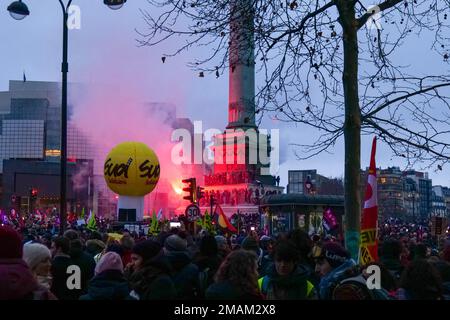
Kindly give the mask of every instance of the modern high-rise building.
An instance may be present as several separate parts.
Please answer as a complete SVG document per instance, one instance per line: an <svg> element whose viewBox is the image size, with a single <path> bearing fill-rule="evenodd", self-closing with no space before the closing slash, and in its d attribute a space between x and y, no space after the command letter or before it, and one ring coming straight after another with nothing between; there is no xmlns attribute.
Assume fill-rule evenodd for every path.
<svg viewBox="0 0 450 320"><path fill-rule="evenodd" d="M421 172L413 170L403 171L403 178L409 178L415 182L417 193L418 191L418 202L416 205L417 215L416 213L417 218L426 219L430 217L432 209L432 180L428 178L428 173Z"/></svg>
<svg viewBox="0 0 450 320"><path fill-rule="evenodd" d="M24 210L28 210L30 205L28 190L35 187L39 192L37 198L41 207L59 207L59 187L55 188L55 184L59 178L59 169L61 130L61 88L59 83L53 82L23 81L9 81L9 91L0 92L0 174L2 174L2 208L19 208L24 204L28 204ZM68 110L68 162L72 165L68 169L68 197L69 209L73 212L83 207L92 208L93 186L93 150L89 141L70 120L73 108L69 103ZM26 172L26 179L17 179ZM83 182L79 182L81 175L85 178ZM11 199L17 200L12 203ZM5 162L7 166L4 171Z"/></svg>

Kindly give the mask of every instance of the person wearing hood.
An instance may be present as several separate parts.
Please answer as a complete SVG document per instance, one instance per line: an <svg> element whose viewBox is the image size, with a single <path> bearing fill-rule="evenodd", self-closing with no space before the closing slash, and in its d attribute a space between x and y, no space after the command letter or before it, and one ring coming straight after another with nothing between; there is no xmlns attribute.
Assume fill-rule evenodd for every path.
<svg viewBox="0 0 450 320"><path fill-rule="evenodd" d="M106 252L96 265L94 278L89 282L88 293L80 297L80 300L134 300L130 295L130 291L128 283L123 274L124 270L122 260L119 254L112 252Z"/></svg>
<svg viewBox="0 0 450 320"><path fill-rule="evenodd" d="M0 229L0 258L0 300L56 300L55 296L45 287L39 284L28 265L23 259L23 253L22 240L19 234L12 228L5 226L1 226Z"/></svg>
<svg viewBox="0 0 450 320"><path fill-rule="evenodd" d="M44 245L39 243L26 243L23 247L23 260L27 263L37 282L48 290L50 290L52 282L51 267L51 253L49 249Z"/></svg>
<svg viewBox="0 0 450 320"><path fill-rule="evenodd" d="M346 275L347 270L354 267L356 263L351 257L348 251L336 242L327 242L321 247L315 247L313 254L316 264L315 271L319 274L320 278L318 295L320 300L331 300L334 289Z"/></svg>
<svg viewBox="0 0 450 320"><path fill-rule="evenodd" d="M199 270L198 266L192 263L192 260L187 250L187 241L179 236L174 234L166 238L164 245L164 251L172 269L172 277L177 293L177 298L184 299L193 299L198 297L199 293L199 283L198 285Z"/></svg>
<svg viewBox="0 0 450 320"><path fill-rule="evenodd" d="M136 244L133 248L131 257L132 261L127 267L125 272L130 284L131 291L130 295L139 300L161 300L175 299L177 295L174 283L171 277L171 269L163 250L162 246L156 241L152 240L144 240Z"/></svg>
<svg viewBox="0 0 450 320"><path fill-rule="evenodd" d="M261 292L267 300L299 300L316 299L316 294L315 289L312 283L308 279L309 273L307 269L299 264L299 257L294 244L289 241L284 240L279 242L275 247L274 252L274 263L270 270L268 270L268 274L258 280L258 284Z"/></svg>

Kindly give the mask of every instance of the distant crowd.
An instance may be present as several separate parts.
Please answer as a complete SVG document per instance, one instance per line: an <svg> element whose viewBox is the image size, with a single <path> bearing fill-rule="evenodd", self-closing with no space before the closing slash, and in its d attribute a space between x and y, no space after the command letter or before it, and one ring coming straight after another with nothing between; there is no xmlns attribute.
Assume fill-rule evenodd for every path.
<svg viewBox="0 0 450 320"><path fill-rule="evenodd" d="M212 235L204 230L194 235L181 228L163 229L156 237L125 231L112 233L105 230L91 231L84 228L67 230L61 237L49 231L0 225L0 299L69 300L115 300L196 299L305 300L414 300L418 299L437 300L450 299L450 243L447 237L436 247L411 235L408 230L392 231L399 224L391 223L391 232L383 225L379 245L379 261L363 266L356 263L340 242L333 238L322 238L318 235L311 236L301 230L295 230L272 237L242 230L239 235ZM380 288L369 288L366 283L371 274L368 270L369 265L377 265L381 271Z"/></svg>

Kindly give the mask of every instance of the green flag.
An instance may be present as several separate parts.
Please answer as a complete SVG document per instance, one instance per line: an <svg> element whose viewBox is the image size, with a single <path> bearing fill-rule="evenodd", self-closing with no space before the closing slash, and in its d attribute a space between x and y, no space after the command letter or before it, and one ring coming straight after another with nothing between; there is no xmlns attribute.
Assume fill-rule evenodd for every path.
<svg viewBox="0 0 450 320"><path fill-rule="evenodd" d="M83 219L85 218L85 208L83 207L82 209L80 218Z"/></svg>
<svg viewBox="0 0 450 320"><path fill-rule="evenodd" d="M208 210L205 210L205 212L203 218L197 222L198 224L199 225L211 235L215 235L215 228L213 224L212 223L211 215L208 212Z"/></svg>
<svg viewBox="0 0 450 320"><path fill-rule="evenodd" d="M87 225L87 229L88 229L92 231L98 230L97 229L95 215L93 211L91 210L89 218Z"/></svg>
<svg viewBox="0 0 450 320"><path fill-rule="evenodd" d="M156 236L159 232L159 223L156 214L155 210L153 210L152 216L148 231L148 236Z"/></svg>

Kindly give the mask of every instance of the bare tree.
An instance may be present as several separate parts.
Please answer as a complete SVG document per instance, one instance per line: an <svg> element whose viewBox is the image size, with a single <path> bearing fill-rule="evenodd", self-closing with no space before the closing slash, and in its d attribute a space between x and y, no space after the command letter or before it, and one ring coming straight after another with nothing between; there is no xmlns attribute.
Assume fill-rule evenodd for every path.
<svg viewBox="0 0 450 320"><path fill-rule="evenodd" d="M409 166L421 162L440 168L450 160L450 120L448 59L449 55L449 25L447 17L450 6L450 0L386 0L382 1L350 0L297 0L281 1L259 0L243 0L238 15L228 0L150 0L151 10L141 10L148 28L139 32L139 44L153 46L170 39L182 39L176 50L165 55L168 59L193 47L204 47L205 55L192 62L191 67L205 74L211 73L219 76L228 68L233 71L228 49L237 39L230 38L230 26L235 27L235 21L254 20L250 25L240 24L239 28L247 28L251 34L255 52L255 64L260 76L256 98L258 118L268 112L278 120L297 122L319 130L319 138L308 145L302 145L308 158L328 150L343 136L345 144L345 181L346 245L354 257L358 254L361 202L360 189L360 147L362 134L375 134L391 148L394 155L405 158ZM422 58L425 63L434 56L442 60L442 67L439 74L417 73L415 68L404 64L400 55L404 45L412 41L419 46L429 45L431 56ZM378 5L369 7L374 1Z"/></svg>

